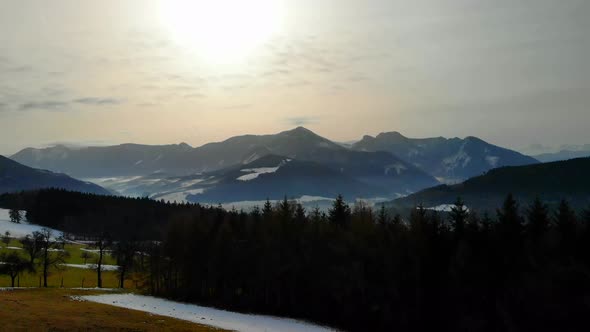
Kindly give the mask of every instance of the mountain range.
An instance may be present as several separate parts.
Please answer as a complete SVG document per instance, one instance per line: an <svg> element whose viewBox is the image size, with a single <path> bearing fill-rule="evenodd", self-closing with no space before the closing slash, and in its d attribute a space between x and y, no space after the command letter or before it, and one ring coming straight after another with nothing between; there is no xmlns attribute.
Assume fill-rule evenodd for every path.
<svg viewBox="0 0 590 332"><path fill-rule="evenodd" d="M426 207L438 207L453 204L458 197L462 198L470 208L478 210L486 210L491 211L500 206L508 193L512 193L516 198L526 205L537 196L551 204L555 204L562 199L566 199L576 208L587 208L590 203L590 177L588 173L590 166L590 158L579 158L570 160L522 166L503 167L491 170L485 174L455 185L442 185L427 189L393 201L389 205L395 209L411 208L420 204Z"/></svg>
<svg viewBox="0 0 590 332"><path fill-rule="evenodd" d="M533 156L534 158L542 162L550 162L564 160L579 158L586 157L590 156L590 146L586 146L586 149L580 150L560 150L559 152L549 153L545 153Z"/></svg>
<svg viewBox="0 0 590 332"><path fill-rule="evenodd" d="M176 198L184 200L219 202L247 199L293 197L301 194L331 197L340 192L348 197L398 197L442 183L456 182L499 166L538 163L535 159L510 150L492 145L474 137L447 139L443 138L409 139L396 132L380 134L376 137L366 136L360 141L347 146L333 142L302 127L270 135L244 135L194 148L185 143L159 146L132 144L98 147L68 147L61 145L42 149L26 148L10 158L29 166L64 173L98 183L107 188L125 195ZM237 180L251 169L276 169L276 171L263 173L248 181Z"/></svg>
<svg viewBox="0 0 590 332"><path fill-rule="evenodd" d="M218 202L223 203L245 201L258 201L268 199L280 199L286 196L299 198L304 196L331 199L341 194L350 200L361 197L387 196L391 194L386 188L366 183L324 165L308 161L302 161L274 155L267 155L250 163L203 174L200 178L193 176L179 180L183 183L172 190L153 195L153 198L169 200L184 200L198 202Z"/></svg>
<svg viewBox="0 0 590 332"><path fill-rule="evenodd" d="M30 168L0 155L0 194L5 193L30 190L45 188L58 188L88 193L101 194L110 194L107 190L95 184L74 179L66 175L43 170Z"/></svg>
<svg viewBox="0 0 590 332"><path fill-rule="evenodd" d="M454 183L475 176L480 175L487 170L503 166L514 166L538 163L536 159L517 152L490 144L476 137L456 138L447 139L442 137L415 139L406 137L397 132L380 133L377 137L365 136L351 147L355 150L362 151L386 151L391 153L432 175L444 183Z"/></svg>

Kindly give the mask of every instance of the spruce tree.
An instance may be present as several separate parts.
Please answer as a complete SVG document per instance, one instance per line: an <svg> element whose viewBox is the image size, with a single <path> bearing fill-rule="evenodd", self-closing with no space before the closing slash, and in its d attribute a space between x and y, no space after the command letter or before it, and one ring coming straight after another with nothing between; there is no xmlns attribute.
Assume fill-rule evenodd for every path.
<svg viewBox="0 0 590 332"><path fill-rule="evenodd" d="M341 226L348 224L351 214L351 210L348 204L344 200L342 195L338 195L336 199L333 203L332 207L329 211L329 221L333 224Z"/></svg>
<svg viewBox="0 0 590 332"><path fill-rule="evenodd" d="M560 245L562 249L566 255L572 254L572 251L575 245L575 240L577 228L577 220L575 212L572 209L569 203L565 200L561 200L557 212L555 216L555 221L558 231L560 235Z"/></svg>
<svg viewBox="0 0 590 332"><path fill-rule="evenodd" d="M527 218L528 220L527 231L533 239L535 241L546 232L549 226L550 222L547 205L542 202L538 196L537 196L527 211Z"/></svg>
<svg viewBox="0 0 590 332"><path fill-rule="evenodd" d="M271 203L269 199L267 199L263 207L262 214L265 219L268 219L272 217L273 212L273 208Z"/></svg>
<svg viewBox="0 0 590 332"><path fill-rule="evenodd" d="M378 223L381 225L385 225L389 223L389 217L388 215L384 204L381 204L381 206L378 217Z"/></svg>
<svg viewBox="0 0 590 332"><path fill-rule="evenodd" d="M450 220L453 226L455 232L458 237L463 235L465 229L465 225L469 215L468 211L462 199L459 196L451 209L450 216Z"/></svg>
<svg viewBox="0 0 590 332"><path fill-rule="evenodd" d="M523 224L523 220L519 213L519 208L518 204L514 198L513 194L508 194L505 200L501 209L497 210L498 220L498 226L501 236L505 237L507 240L518 241L519 238L522 232Z"/></svg>

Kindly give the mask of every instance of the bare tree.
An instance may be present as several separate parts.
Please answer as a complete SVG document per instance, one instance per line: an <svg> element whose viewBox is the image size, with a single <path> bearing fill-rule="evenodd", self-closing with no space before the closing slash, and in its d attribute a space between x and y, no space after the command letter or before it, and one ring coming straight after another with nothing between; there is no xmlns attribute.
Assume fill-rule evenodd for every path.
<svg viewBox="0 0 590 332"><path fill-rule="evenodd" d="M119 287L124 289L124 282L127 275L131 270L134 266L134 261L136 253L138 249L138 244L134 241L127 240L123 240L114 244L112 256L116 259L118 267Z"/></svg>
<svg viewBox="0 0 590 332"><path fill-rule="evenodd" d="M87 260L92 257L88 252L85 251L84 250L80 256L83 260L84 258L84 264L87 264Z"/></svg>
<svg viewBox="0 0 590 332"><path fill-rule="evenodd" d="M12 251L12 252L5 254L0 255L0 260L4 263L0 265L0 274L4 274L8 275L11 279L11 287L15 288L15 279L23 272L27 270L32 270L32 266L30 264L28 260L22 257L16 252Z"/></svg>
<svg viewBox="0 0 590 332"><path fill-rule="evenodd" d="M33 267L36 259L38 259L41 254L41 246L42 236L41 232L32 232L32 235L28 235L20 241L24 250L28 254L29 258L29 262Z"/></svg>
<svg viewBox="0 0 590 332"><path fill-rule="evenodd" d="M67 252L62 250L50 251L50 249L60 249L60 240L54 241L52 238L52 231L47 228L43 228L40 233L41 235L41 252L40 261L43 271L43 287L48 287L47 280L49 273L50 268L54 268L59 269L64 262L65 264L65 260L69 254Z"/></svg>
<svg viewBox="0 0 590 332"><path fill-rule="evenodd" d="M99 256L97 262L97 287L102 289L102 268L103 260L105 252L109 249L112 244L111 236L106 232L102 232L99 236L95 244L96 248L100 251L98 252Z"/></svg>

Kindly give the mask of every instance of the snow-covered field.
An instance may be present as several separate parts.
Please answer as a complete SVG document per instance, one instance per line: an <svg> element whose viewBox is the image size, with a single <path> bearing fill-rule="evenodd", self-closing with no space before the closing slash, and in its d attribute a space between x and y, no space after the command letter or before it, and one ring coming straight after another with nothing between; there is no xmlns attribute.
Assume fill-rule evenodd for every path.
<svg viewBox="0 0 590 332"><path fill-rule="evenodd" d="M297 320L260 315L251 315L232 312L195 305L180 303L153 297L130 294L102 294L104 295L86 296L81 296L78 298L93 302L131 309L193 322L225 329L246 332L291 332L308 331L312 332L331 331L337 331L332 329Z"/></svg>
<svg viewBox="0 0 590 332"><path fill-rule="evenodd" d="M4 235L6 231L10 232L11 237L24 237L36 231L41 231L44 227L37 225L25 223L24 221L19 224L14 223L10 221L9 210L0 209L0 235ZM62 232L56 230L52 230L54 237L60 237L62 234ZM24 210L23 213L24 216Z"/></svg>

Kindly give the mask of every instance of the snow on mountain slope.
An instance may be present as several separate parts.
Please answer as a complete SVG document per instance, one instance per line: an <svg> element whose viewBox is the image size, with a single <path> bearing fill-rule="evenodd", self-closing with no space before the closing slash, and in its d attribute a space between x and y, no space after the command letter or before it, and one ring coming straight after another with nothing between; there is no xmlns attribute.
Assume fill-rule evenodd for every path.
<svg viewBox="0 0 590 332"><path fill-rule="evenodd" d="M266 167L260 168L246 169L242 169L241 172L243 172L248 173L248 174L238 177L237 180L242 181L249 181L258 178L259 175L264 174L274 173L278 170L280 166L276 166L278 167Z"/></svg>

